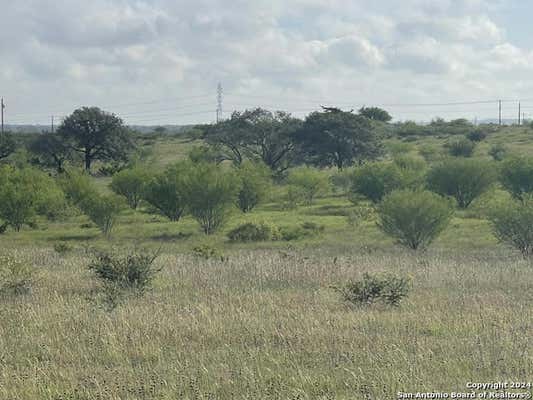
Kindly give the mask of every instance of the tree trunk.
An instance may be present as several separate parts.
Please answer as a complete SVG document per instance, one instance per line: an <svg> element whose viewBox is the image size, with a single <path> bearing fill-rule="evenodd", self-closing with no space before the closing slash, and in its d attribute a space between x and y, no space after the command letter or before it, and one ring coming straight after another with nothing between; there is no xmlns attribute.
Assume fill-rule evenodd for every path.
<svg viewBox="0 0 533 400"><path fill-rule="evenodd" d="M88 173L90 170L91 166L91 162L92 160L90 154L86 152L85 155L85 169Z"/></svg>

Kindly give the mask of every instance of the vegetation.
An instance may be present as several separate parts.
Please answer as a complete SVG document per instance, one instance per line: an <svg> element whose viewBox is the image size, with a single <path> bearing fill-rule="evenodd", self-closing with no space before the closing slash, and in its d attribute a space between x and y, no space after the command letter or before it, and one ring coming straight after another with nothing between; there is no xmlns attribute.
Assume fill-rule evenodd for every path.
<svg viewBox="0 0 533 400"><path fill-rule="evenodd" d="M238 226L229 232L228 233L228 237L230 241L237 242L252 242L261 241L278 240L281 235L279 229L275 225L265 222L253 223L252 221Z"/></svg>
<svg viewBox="0 0 533 400"><path fill-rule="evenodd" d="M386 195L394 190L399 189L403 186L403 175L401 170L396 164L384 162L377 162L373 163L369 163L355 170L352 180L352 184L350 189L351 199L357 203L357 195L363 196L374 203L378 203Z"/></svg>
<svg viewBox="0 0 533 400"><path fill-rule="evenodd" d="M408 295L409 289L409 283L408 279L388 274L382 276L365 273L362 279L358 281L350 282L343 287L338 289L342 295L345 301L349 302L355 305L362 305L367 306L372 304L377 301L381 301L390 306L399 306L399 303Z"/></svg>
<svg viewBox="0 0 533 400"><path fill-rule="evenodd" d="M146 187L150 178L150 174L145 167L138 166L134 168L123 170L114 175L111 184L111 188L115 193L124 197L130 208L136 209L144 195L146 195Z"/></svg>
<svg viewBox="0 0 533 400"><path fill-rule="evenodd" d="M242 212L247 213L253 210L260 202L264 201L267 196L269 188L271 187L271 179L269 170L261 164L255 164L249 161L245 161L237 170L237 175L240 181L240 187L238 195L238 206Z"/></svg>
<svg viewBox="0 0 533 400"><path fill-rule="evenodd" d="M465 137L459 139L455 139L450 142L446 144L450 155L456 157L471 157L473 154L476 145L475 142Z"/></svg>
<svg viewBox="0 0 533 400"><path fill-rule="evenodd" d="M521 200L533 193L533 158L527 157L513 157L503 162L500 168L500 180L503 187L510 192L513 197Z"/></svg>
<svg viewBox="0 0 533 400"><path fill-rule="evenodd" d="M287 180L290 185L298 190L299 194L307 205L311 205L317 196L327 193L329 188L329 179L327 175L315 169L308 167L300 167L291 171Z"/></svg>

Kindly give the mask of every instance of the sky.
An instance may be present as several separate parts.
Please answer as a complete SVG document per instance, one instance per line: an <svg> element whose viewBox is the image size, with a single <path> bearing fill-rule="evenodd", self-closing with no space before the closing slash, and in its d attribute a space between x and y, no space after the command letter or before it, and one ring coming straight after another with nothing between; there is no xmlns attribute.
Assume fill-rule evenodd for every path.
<svg viewBox="0 0 533 400"><path fill-rule="evenodd" d="M120 116L129 124L149 125L212 122L216 117L218 83L223 88L222 115L227 118L232 111L260 106L272 110L286 110L301 118L324 105L356 110L363 106L379 106L387 109L396 120L428 121L435 117L479 119L498 117L498 100L503 100L503 118L517 118L519 99L526 117L533 117L533 29L533 2L525 0L127 0L26 0L22 1L0 0L1 19L0 46L0 94L6 103L5 116L7 124L48 124L52 116L58 121L80 106L96 106Z"/></svg>

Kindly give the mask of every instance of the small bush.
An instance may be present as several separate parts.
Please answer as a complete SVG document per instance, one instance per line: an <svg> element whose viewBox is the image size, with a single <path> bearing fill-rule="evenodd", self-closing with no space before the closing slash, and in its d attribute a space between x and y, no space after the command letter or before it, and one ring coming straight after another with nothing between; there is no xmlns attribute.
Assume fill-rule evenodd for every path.
<svg viewBox="0 0 533 400"><path fill-rule="evenodd" d="M501 161L507 156L508 150L506 146L502 144L495 144L489 149L488 154L490 156L496 161Z"/></svg>
<svg viewBox="0 0 533 400"><path fill-rule="evenodd" d="M72 246L69 244L64 242L55 243L53 247L55 252L62 255L63 254L65 254L71 251L72 250Z"/></svg>
<svg viewBox="0 0 533 400"><path fill-rule="evenodd" d="M463 209L467 208L473 201L487 191L496 182L496 173L495 169L491 163L474 159L471 160L451 159L437 165L432 168L428 174L427 179L427 184L429 189L441 195L448 196L452 196L456 200L459 207Z"/></svg>
<svg viewBox="0 0 533 400"><path fill-rule="evenodd" d="M373 209L369 207L359 206L349 211L346 217L347 224L353 227L359 227L363 222L368 221L371 217L373 213Z"/></svg>
<svg viewBox="0 0 533 400"><path fill-rule="evenodd" d="M124 255L108 251L97 251L88 267L102 283L112 285L116 288L121 289L130 289L142 293L149 289L155 276L162 269L154 267L154 262L159 255L156 253L150 253L145 251L139 252L135 251Z"/></svg>
<svg viewBox="0 0 533 400"><path fill-rule="evenodd" d="M478 129L468 133L467 138L473 142L480 142L487 138L487 134L483 131Z"/></svg>
<svg viewBox="0 0 533 400"><path fill-rule="evenodd" d="M357 169L354 174L352 184L350 190L349 199L356 204L358 200L357 196L361 195L367 198L376 204L387 194L403 186L403 179L402 172L398 166L394 164L381 162L376 162L367 164Z"/></svg>
<svg viewBox="0 0 533 400"><path fill-rule="evenodd" d="M489 218L495 235L500 242L505 243L520 251L524 257L529 257L533 256L533 197L527 196L520 201L516 200L496 207L491 210L489 214Z"/></svg>
<svg viewBox="0 0 533 400"><path fill-rule="evenodd" d="M30 291L36 278L35 268L23 262L12 255L2 254L0 257L0 294L24 294Z"/></svg>
<svg viewBox="0 0 533 400"><path fill-rule="evenodd" d="M333 173L329 178L331 183L334 190L344 194L348 193L352 182L354 171L352 168L346 168L348 169L339 170Z"/></svg>
<svg viewBox="0 0 533 400"><path fill-rule="evenodd" d="M516 199L523 199L533 193L533 158L521 157L513 157L503 162L500 171L500 180L504 188Z"/></svg>
<svg viewBox="0 0 533 400"><path fill-rule="evenodd" d="M102 195L94 193L83 200L80 205L81 209L102 232L106 237L110 236L115 224L117 216L124 206L122 198L114 194L108 195Z"/></svg>
<svg viewBox="0 0 533 400"><path fill-rule="evenodd" d="M327 176L324 172L311 167L300 167L291 171L288 177L288 183L293 186L299 188L306 205L311 205L317 196L327 193L329 189L329 180Z"/></svg>
<svg viewBox="0 0 533 400"><path fill-rule="evenodd" d="M378 225L381 230L397 240L399 244L414 250L427 247L445 228L448 224L453 213L453 209L449 201L434 193L426 191L400 190L389 194L378 207L379 220Z"/></svg>
<svg viewBox="0 0 533 400"><path fill-rule="evenodd" d="M300 187L292 185L286 186L286 192L283 200L282 207L285 210L293 210L297 208L299 204L304 203L305 195Z"/></svg>
<svg viewBox="0 0 533 400"><path fill-rule="evenodd" d="M204 244L196 246L195 246L192 251L193 255L199 258L202 258L206 260L217 258L222 260L224 259L224 255L223 254L219 249L208 244Z"/></svg>
<svg viewBox="0 0 533 400"><path fill-rule="evenodd" d="M454 140L446 144L445 147L447 148L450 155L456 157L472 157L476 144L471 140L465 137L460 139Z"/></svg>
<svg viewBox="0 0 533 400"><path fill-rule="evenodd" d="M111 184L111 188L116 194L124 197L129 207L136 210L138 206L144 194L145 194L146 186L150 178L149 174L144 167L136 167L135 168L122 170L113 176Z"/></svg>
<svg viewBox="0 0 533 400"><path fill-rule="evenodd" d="M240 187L238 195L238 205L241 211L245 213L249 212L265 199L271 186L271 181L270 172L267 166L252 163L246 160L237 170L237 175L240 181Z"/></svg>
<svg viewBox="0 0 533 400"><path fill-rule="evenodd" d="M390 306L399 306L400 302L408 295L410 287L408 278L398 277L390 274L380 275L376 275L365 273L362 279L358 281L348 283L344 287L337 289L341 294L346 302L359 306L367 306L379 301Z"/></svg>
<svg viewBox="0 0 533 400"><path fill-rule="evenodd" d="M264 222L255 223L249 222L238 226L227 234L230 241L237 242L246 242L263 241L278 240L281 236L279 229L275 225Z"/></svg>
<svg viewBox="0 0 533 400"><path fill-rule="evenodd" d="M305 222L300 225L295 227L285 227L280 229L281 235L281 239L285 241L290 241L315 236L325 231L325 226L321 225L311 222Z"/></svg>

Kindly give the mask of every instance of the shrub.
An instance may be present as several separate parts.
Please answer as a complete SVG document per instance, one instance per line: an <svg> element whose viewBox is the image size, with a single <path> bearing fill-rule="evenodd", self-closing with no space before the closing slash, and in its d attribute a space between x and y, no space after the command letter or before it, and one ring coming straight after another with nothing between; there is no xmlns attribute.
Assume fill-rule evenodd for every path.
<svg viewBox="0 0 533 400"><path fill-rule="evenodd" d="M427 179L427 184L429 189L439 194L447 196L451 196L455 198L460 208L466 208L478 197L487 191L496 180L496 173L491 163L479 160L455 159L453 160L448 160L432 168L428 174Z"/></svg>
<svg viewBox="0 0 533 400"><path fill-rule="evenodd" d="M179 221L183 215L186 207L185 190L185 182L191 168L191 164L184 162L180 162L169 167L161 174L159 174L150 180L146 185L143 198L148 203L171 221Z"/></svg>
<svg viewBox="0 0 533 400"><path fill-rule="evenodd" d="M314 168L309 167L300 167L293 170L289 173L288 179L288 183L296 187L301 191L304 201L307 205L311 205L316 197L326 193L329 189L329 180L326 174Z"/></svg>
<svg viewBox="0 0 533 400"><path fill-rule="evenodd" d="M533 158L519 157L514 157L503 162L500 171L500 180L503 187L516 199L522 199L533 192Z"/></svg>
<svg viewBox="0 0 533 400"><path fill-rule="evenodd" d="M378 226L385 234L389 235L397 240L399 244L414 250L427 247L445 228L448 224L451 218L453 211L450 202L436 194L428 191L399 190L392 193L386 196L378 208L379 219Z"/></svg>
<svg viewBox="0 0 533 400"><path fill-rule="evenodd" d="M304 202L305 195L300 187L292 185L290 185L285 188L287 188L285 196L284 195L283 209L290 210L296 209L300 203Z"/></svg>
<svg viewBox="0 0 533 400"><path fill-rule="evenodd" d="M264 200L271 185L270 171L266 166L245 161L237 170L237 175L240 181L240 189L238 195L238 207L245 213L250 211L257 206L260 202Z"/></svg>
<svg viewBox="0 0 533 400"><path fill-rule="evenodd" d="M106 237L109 237L115 224L117 216L124 206L122 198L114 194L108 195L102 195L94 193L83 200L80 205L81 209L99 229L103 232Z"/></svg>
<svg viewBox="0 0 533 400"><path fill-rule="evenodd" d="M64 254L72 250L72 246L67 243L63 242L55 243L53 247L55 252L59 254Z"/></svg>
<svg viewBox="0 0 533 400"><path fill-rule="evenodd" d="M131 289L143 294L150 287L155 275L162 270L154 266L154 262L159 255L156 253L151 253L144 251L133 251L123 255L117 253L112 251L99 251L94 254L93 259L89 265L89 268L104 285L112 285L116 288L123 289Z"/></svg>
<svg viewBox="0 0 533 400"><path fill-rule="evenodd" d="M398 168L400 172L400 176L401 188L407 188L414 189L422 187L424 185L426 170L427 172L427 165L424 159L422 158L404 155L402 156L398 156L394 158L394 163Z"/></svg>
<svg viewBox="0 0 533 400"><path fill-rule="evenodd" d="M122 170L113 176L111 184L111 189L117 194L125 197L127 203L130 208L135 209L137 208L145 192L147 183L149 180L149 174L144 167L136 167L135 168Z"/></svg>
<svg viewBox="0 0 533 400"><path fill-rule="evenodd" d="M213 233L221 227L226 221L236 201L239 188L239 181L237 176L231 171L226 171L214 164L197 164L189 173L186 178L185 187L185 196L187 207L190 213L199 223L204 233L208 235Z"/></svg>
<svg viewBox="0 0 533 400"><path fill-rule="evenodd" d="M285 241L289 241L301 239L306 237L310 237L315 236L321 233L325 230L325 226L321 225L311 222L305 222L295 227L285 227L280 229L281 235L281 239Z"/></svg>
<svg viewBox="0 0 533 400"><path fill-rule="evenodd" d="M31 290L32 285L35 281L36 278L35 269L12 255L0 254L0 294L24 294Z"/></svg>
<svg viewBox="0 0 533 400"><path fill-rule="evenodd" d="M403 177L401 172L397 165L389 163L379 162L367 164L357 169L354 174L349 196L350 200L355 203L357 202L357 195L362 195L377 204L386 194L402 187L403 183Z"/></svg>
<svg viewBox="0 0 533 400"><path fill-rule="evenodd" d="M372 208L368 207L360 206L354 209L350 210L347 215L346 218L347 223L352 227L359 227L362 223L370 218L373 212Z"/></svg>
<svg viewBox="0 0 533 400"><path fill-rule="evenodd" d="M353 178L354 170L351 168L346 168L344 169L335 171L329 178L332 185L335 190L345 194L347 194L350 188Z"/></svg>
<svg viewBox="0 0 533 400"><path fill-rule="evenodd" d="M280 239L281 235L279 229L275 225L265 222L259 222L257 223L249 222L240 225L228 233L228 237L230 241L239 242L267 241Z"/></svg>
<svg viewBox="0 0 533 400"><path fill-rule="evenodd" d="M484 131L477 129L473 131L472 130L469 134L468 132L467 138L473 142L480 142L484 140L487 136L487 135Z"/></svg>
<svg viewBox="0 0 533 400"><path fill-rule="evenodd" d="M349 302L355 305L371 305L377 301L381 301L386 304L392 306L398 306L401 301L408 295L410 286L408 278L394 276L389 274L379 275L365 273L361 280L348 283L344 287L337 289L341 294L345 301Z"/></svg>
<svg viewBox="0 0 533 400"><path fill-rule="evenodd" d="M66 197L72 204L79 205L83 200L96 192L96 190L91 182L90 178L87 174L74 171L67 171L67 174L63 176L60 181L60 185L64 192Z"/></svg>
<svg viewBox="0 0 533 400"><path fill-rule="evenodd" d="M475 147L475 142L465 137L460 139L454 140L450 142L445 145L447 148L450 155L456 157L472 157Z"/></svg>
<svg viewBox="0 0 533 400"><path fill-rule="evenodd" d="M502 144L495 144L489 149L488 154L496 161L501 161L506 157L508 150L506 146Z"/></svg>
<svg viewBox="0 0 533 400"><path fill-rule="evenodd" d="M533 254L533 197L529 196L524 196L521 202L516 200L493 208L489 214L489 218L495 235L500 242L505 243L515 248L521 252L524 257L531 257Z"/></svg>
<svg viewBox="0 0 533 400"><path fill-rule="evenodd" d="M223 253L217 248L212 246L208 244L203 244L201 245L195 246L192 251L193 255L199 258L202 258L206 260L214 258L218 258L222 260L224 259Z"/></svg>

